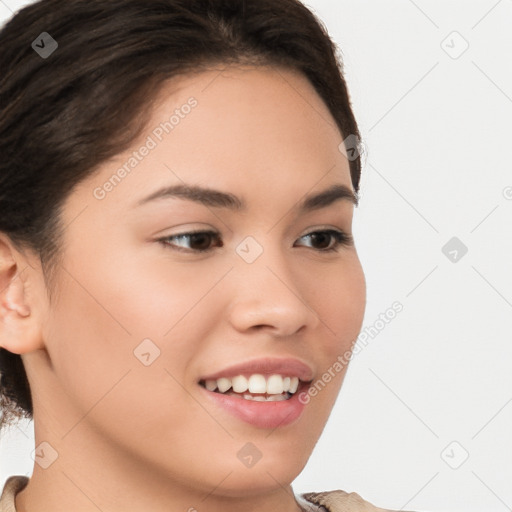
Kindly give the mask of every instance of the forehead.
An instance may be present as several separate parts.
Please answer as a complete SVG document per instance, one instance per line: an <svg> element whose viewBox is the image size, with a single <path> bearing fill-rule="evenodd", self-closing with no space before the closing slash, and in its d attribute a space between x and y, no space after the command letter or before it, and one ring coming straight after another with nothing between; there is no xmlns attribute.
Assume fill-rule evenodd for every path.
<svg viewBox="0 0 512 512"><path fill-rule="evenodd" d="M154 192L158 186L168 186L182 183L195 184L232 191L239 196L277 199L277 193L300 197L313 189L324 189L334 183L342 183L352 190L348 161L339 148L342 137L328 109L307 79L299 72L273 67L229 67L212 69L183 76L164 83L153 103L150 119L142 135L128 150L101 166L92 183L87 184L90 196L93 189L110 183L103 207L114 197L132 202Z"/></svg>
<svg viewBox="0 0 512 512"><path fill-rule="evenodd" d="M231 66L183 76L164 86L155 100L152 118L149 123L148 130L156 130L158 139L162 136L164 144L176 149L186 143L188 147L194 147L196 153L208 151L208 158L239 158L263 162L270 160L278 164L277 159L281 153L288 161L292 158L307 160L309 155L316 159L322 154L331 159L338 157L338 147L342 136L329 110L307 78L298 71L275 67L235 67ZM171 120L173 126L170 134L165 129L165 121ZM191 109L186 105L193 99L195 106ZM180 116L172 119L174 111Z"/></svg>

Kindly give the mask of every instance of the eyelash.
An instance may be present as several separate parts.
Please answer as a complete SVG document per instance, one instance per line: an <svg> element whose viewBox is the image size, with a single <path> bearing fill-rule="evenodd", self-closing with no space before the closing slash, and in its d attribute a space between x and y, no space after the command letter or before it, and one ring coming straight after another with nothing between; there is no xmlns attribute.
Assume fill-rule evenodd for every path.
<svg viewBox="0 0 512 512"><path fill-rule="evenodd" d="M328 234L336 240L334 246L328 249L317 249L318 252L324 253L337 252L340 247L345 246L352 246L354 242L352 236L342 231L330 229L326 230L322 230L314 231L302 236L301 238L310 237L317 234ZM195 253L204 253L209 252L213 249L186 249L170 244L169 241L180 238L196 236L197 235L210 235L215 237L219 241L219 234L213 231L198 231L194 232L187 232L158 239L157 241L161 242L164 246L180 252Z"/></svg>

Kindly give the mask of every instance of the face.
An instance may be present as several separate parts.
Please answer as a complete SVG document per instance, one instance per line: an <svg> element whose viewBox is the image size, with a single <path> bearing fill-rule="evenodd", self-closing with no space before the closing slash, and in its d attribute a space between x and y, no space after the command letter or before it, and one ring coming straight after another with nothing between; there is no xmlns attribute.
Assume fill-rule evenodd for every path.
<svg viewBox="0 0 512 512"><path fill-rule="evenodd" d="M315 208L301 208L306 198L338 185L353 192L347 159L338 148L343 139L328 109L303 75L281 69L245 67L206 71L168 83L156 103L146 131L134 147L101 166L96 173L74 189L63 207L62 218L66 229L55 298L41 321L46 356L26 360L35 392L35 419L40 440L48 440L60 453L74 456L60 458L61 467L71 471L78 460L87 461L87 453L103 453L120 471L158 475L183 486L229 496L245 496L291 482L303 468L324 428L347 370L334 364L352 345L361 328L365 303L365 281L354 243L350 242L354 204L342 194ZM265 402L221 395L202 386L226 369L228 376L261 374L294 377L324 382L312 395L306 395L307 385L299 383L302 399ZM183 195L154 194L164 188L179 185L198 186L222 192L194 200ZM231 366L263 359L267 365L228 370ZM272 366L289 359L288 366Z"/></svg>

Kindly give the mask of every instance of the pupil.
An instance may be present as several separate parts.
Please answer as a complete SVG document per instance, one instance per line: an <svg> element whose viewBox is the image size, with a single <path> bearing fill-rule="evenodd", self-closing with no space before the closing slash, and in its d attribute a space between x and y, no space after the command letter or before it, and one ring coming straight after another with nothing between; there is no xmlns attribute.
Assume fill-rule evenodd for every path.
<svg viewBox="0 0 512 512"><path fill-rule="evenodd" d="M209 244L208 243L208 237L211 235L205 234L194 234L192 237L192 241L193 245L195 240L196 241L199 239L200 242L202 238L202 241L204 242L206 239L207 243L205 244L203 243L202 245L200 244L199 250L201 250L207 248Z"/></svg>
<svg viewBox="0 0 512 512"><path fill-rule="evenodd" d="M324 233L315 233L317 234L313 234L313 239L316 240L317 240L319 237L321 241L323 236L324 240L324 242L327 241L327 244L323 244L326 245L328 248L329 244L329 236Z"/></svg>

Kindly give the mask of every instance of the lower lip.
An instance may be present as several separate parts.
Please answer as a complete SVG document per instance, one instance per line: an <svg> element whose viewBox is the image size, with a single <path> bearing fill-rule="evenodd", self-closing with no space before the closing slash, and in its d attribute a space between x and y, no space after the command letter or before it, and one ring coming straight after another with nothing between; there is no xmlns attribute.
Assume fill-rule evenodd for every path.
<svg viewBox="0 0 512 512"><path fill-rule="evenodd" d="M264 429L273 429L289 425L297 420L302 414L306 404L299 401L299 395L305 385L302 382L295 394L287 400L271 402L257 401L248 400L210 391L202 386L199 386L209 399L213 401L215 405L227 410L231 414L245 422Z"/></svg>

